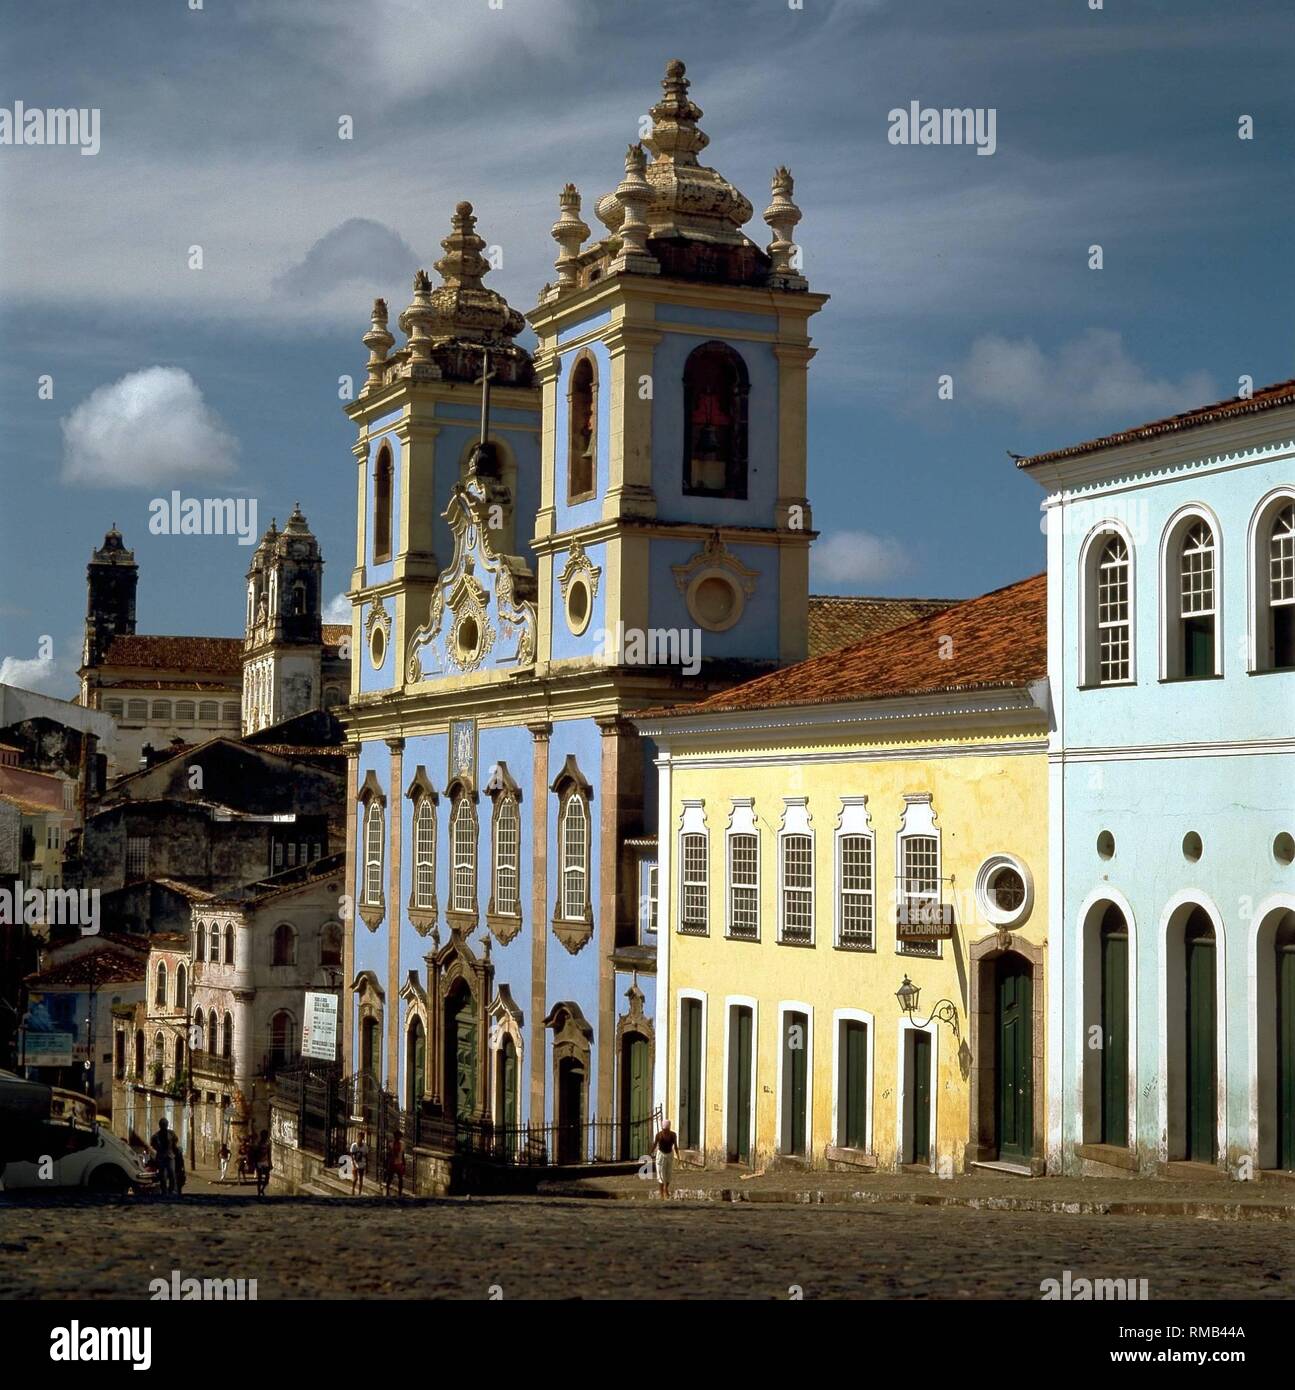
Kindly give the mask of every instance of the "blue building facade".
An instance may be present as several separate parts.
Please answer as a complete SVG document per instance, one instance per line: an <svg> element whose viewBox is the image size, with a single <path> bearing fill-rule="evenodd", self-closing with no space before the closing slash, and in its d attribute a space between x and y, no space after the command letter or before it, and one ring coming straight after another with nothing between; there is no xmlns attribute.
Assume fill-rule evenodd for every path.
<svg viewBox="0 0 1295 1390"><path fill-rule="evenodd" d="M1295 382L1022 463L1047 490L1050 684L1054 709L1050 772L1052 985L1048 1021L1048 1162L1050 1171L1103 1173L1225 1171L1240 1179L1295 1168L1295 735Z"/></svg>
<svg viewBox="0 0 1295 1390"><path fill-rule="evenodd" d="M646 146L630 146L622 182L597 205L608 234L591 242L573 186L560 195L557 276L528 317L539 341L533 354L516 343L524 320L482 281L489 268L470 204L456 208L436 287L420 270L397 349L383 300L374 304L366 384L347 412L357 428L357 557L352 579L354 673L348 709L351 915L346 950L345 1065L399 1096L403 1107L468 1123L557 1125L558 1158L635 1157L646 1150L654 1104L656 983L655 750L629 722L643 708L696 698L805 654L810 511L805 491L805 390L809 318L822 304L793 263L796 210L785 170L775 177L768 252L739 230L753 208L733 186L696 158L706 144L681 63L670 64Z"/></svg>

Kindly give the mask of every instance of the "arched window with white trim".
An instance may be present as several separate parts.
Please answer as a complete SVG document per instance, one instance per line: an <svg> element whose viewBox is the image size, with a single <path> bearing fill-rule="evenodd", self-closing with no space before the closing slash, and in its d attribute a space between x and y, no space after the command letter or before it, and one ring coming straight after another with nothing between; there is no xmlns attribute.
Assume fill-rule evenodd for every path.
<svg viewBox="0 0 1295 1390"><path fill-rule="evenodd" d="M1220 625L1222 576L1221 545L1216 521L1200 505L1194 505L1179 512L1166 527L1161 554L1162 677L1166 679L1200 679L1222 674Z"/></svg>
<svg viewBox="0 0 1295 1390"><path fill-rule="evenodd" d="M760 934L759 907L759 835L753 800L749 798L734 798L732 804L732 813L726 835L727 919L727 935L734 939L757 941Z"/></svg>
<svg viewBox="0 0 1295 1390"><path fill-rule="evenodd" d="M841 798L842 806L835 835L836 916L836 945L839 949L868 951L875 950L875 838L871 829L866 796L846 796Z"/></svg>
<svg viewBox="0 0 1295 1390"><path fill-rule="evenodd" d="M1251 523L1249 537L1250 604L1252 629L1251 670L1257 672L1289 670L1295 667L1295 490L1287 487L1272 493L1259 504Z"/></svg>
<svg viewBox="0 0 1295 1390"><path fill-rule="evenodd" d="M458 913L476 915L477 861L477 821L471 797L465 789L460 789L454 798L450 824L451 854L451 911Z"/></svg>
<svg viewBox="0 0 1295 1390"><path fill-rule="evenodd" d="M563 917L569 920L583 920L588 906L588 867L589 833L588 813L582 797L578 793L567 797L560 830Z"/></svg>
<svg viewBox="0 0 1295 1390"><path fill-rule="evenodd" d="M705 935L708 929L709 886L708 873L708 838L702 801L684 799L681 819L679 865L679 933Z"/></svg>
<svg viewBox="0 0 1295 1390"><path fill-rule="evenodd" d="M434 907L435 880L435 821L434 808L430 798L423 796L419 800L414 819L414 836L415 906L425 910Z"/></svg>
<svg viewBox="0 0 1295 1390"><path fill-rule="evenodd" d="M814 838L806 798L784 798L784 814L778 840L779 880L779 904L778 939L781 944L812 945L814 938Z"/></svg>
<svg viewBox="0 0 1295 1390"><path fill-rule="evenodd" d="M364 903L370 906L380 905L383 898L382 887L383 869L384 821L383 807L374 799L368 806L365 821L365 858Z"/></svg>
<svg viewBox="0 0 1295 1390"><path fill-rule="evenodd" d="M931 796L927 793L905 794L905 806L897 839L896 861L898 870L896 887L897 909L897 954L939 958L942 954L941 937L921 934L936 929L937 919L942 917L941 831L937 825Z"/></svg>
<svg viewBox="0 0 1295 1390"><path fill-rule="evenodd" d="M497 804L494 829L494 912L506 916L517 916L520 910L519 880L520 820L516 795L506 792L501 795Z"/></svg>

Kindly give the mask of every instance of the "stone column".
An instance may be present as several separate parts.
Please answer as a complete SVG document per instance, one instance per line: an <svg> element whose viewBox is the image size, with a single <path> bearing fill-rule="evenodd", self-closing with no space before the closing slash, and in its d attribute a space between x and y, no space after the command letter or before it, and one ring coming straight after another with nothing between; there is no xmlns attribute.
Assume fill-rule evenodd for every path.
<svg viewBox="0 0 1295 1390"><path fill-rule="evenodd" d="M614 955L621 907L619 891L622 820L626 810L623 784L633 756L626 724L617 715L596 720L601 734L601 768L598 801L592 809L599 827L599 873L596 945L598 956L598 991L596 1116L607 1122L614 1117L616 1011Z"/></svg>
<svg viewBox="0 0 1295 1390"><path fill-rule="evenodd" d="M533 761L530 798L532 885L531 912L532 983L528 1022L528 1045L530 1092L530 1123L543 1125L545 1117L547 1041L544 1020L547 1014L548 866L549 751L552 728L551 722L527 725L533 739Z"/></svg>
<svg viewBox="0 0 1295 1390"><path fill-rule="evenodd" d="M400 943L402 919L401 902L401 844L403 797L403 737L385 740L391 753L388 809L389 881L387 896L386 926L388 937L388 966L386 1014L387 1034L385 1077L385 1088L398 1094L400 1073Z"/></svg>
<svg viewBox="0 0 1295 1390"><path fill-rule="evenodd" d="M343 922L343 976L339 993L342 1069L345 1074L354 1074L356 1061L355 1052L354 1004L352 990L355 973L355 935L359 897L356 854L358 774L360 747L358 741L347 744L346 817L346 835L343 892L349 899L351 907Z"/></svg>

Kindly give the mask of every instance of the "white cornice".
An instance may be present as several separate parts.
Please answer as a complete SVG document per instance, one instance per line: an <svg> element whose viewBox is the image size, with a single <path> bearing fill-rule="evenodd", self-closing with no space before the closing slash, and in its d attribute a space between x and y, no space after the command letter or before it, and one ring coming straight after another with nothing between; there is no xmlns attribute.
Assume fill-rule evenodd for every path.
<svg viewBox="0 0 1295 1390"><path fill-rule="evenodd" d="M1218 757L1288 755L1295 754L1295 737L1271 740L1187 741L1169 744L1108 746L1096 746L1051 750L1049 760L1055 763L1075 762L1080 763L1115 761L1171 759L1187 757Z"/></svg>

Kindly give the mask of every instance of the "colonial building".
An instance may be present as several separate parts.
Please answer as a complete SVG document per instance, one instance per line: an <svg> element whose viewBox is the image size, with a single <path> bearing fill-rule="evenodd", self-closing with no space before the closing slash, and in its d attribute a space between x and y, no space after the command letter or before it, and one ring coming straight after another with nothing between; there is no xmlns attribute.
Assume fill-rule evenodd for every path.
<svg viewBox="0 0 1295 1390"><path fill-rule="evenodd" d="M1020 466L1047 489L1050 681L1056 715L1050 746L1051 926L1055 962L1049 1012L1048 1167L1063 1171L1227 1171L1241 1178L1295 1167L1295 681L1295 381L1023 461Z"/></svg>
<svg viewBox="0 0 1295 1390"><path fill-rule="evenodd" d="M110 778L134 773L153 754L158 756L217 737L253 732L316 708L331 708L344 700L349 677L349 629L322 623L322 560L317 542L298 506L281 532L274 520L258 545L247 576L248 594L243 638L144 635L136 633L137 562L114 525L87 567L88 594L80 693L81 704L111 714L116 731L103 748Z"/></svg>
<svg viewBox="0 0 1295 1390"><path fill-rule="evenodd" d="M395 350L384 300L374 304L367 381L353 406L358 516L351 701L350 874L358 907L347 937L346 1058L403 1099L467 1120L559 1122L574 1136L592 1114L619 1124L616 1148L637 1153L649 1109L656 1006L656 933L648 885L654 857L653 753L626 716L667 700L688 701L806 654L808 550L813 531L806 490L807 321L824 303L793 264L797 210L786 170L775 175L767 252L742 233L752 204L698 156L707 144L681 62L670 63L645 145L630 145L619 184L596 205L607 234L591 242L574 186L559 196L557 277L528 316L539 340L533 357L515 341L524 319L482 281L489 267L470 204L457 205L435 286L421 270L399 324L407 340Z"/></svg>
<svg viewBox="0 0 1295 1390"><path fill-rule="evenodd" d="M974 1162L1041 1173L1044 1132L1043 1013L1047 996L1047 768L1046 583L1040 575L872 639L741 685L690 707L645 714L637 724L658 745L660 971L669 981L669 1005L658 1009L655 1090L694 1161L762 1169L774 1162L893 1170L913 1165L949 1175Z"/></svg>
<svg viewBox="0 0 1295 1390"><path fill-rule="evenodd" d="M342 982L343 932L341 921L344 856L338 853L221 893L195 895L189 931L154 935L150 944L144 999L133 1009L115 1010L114 1130L124 1137L147 1137L166 1114L197 1164L214 1165L223 1141L236 1153L239 1139L269 1124L269 1098L274 1075L299 1059L306 990L337 992Z"/></svg>

